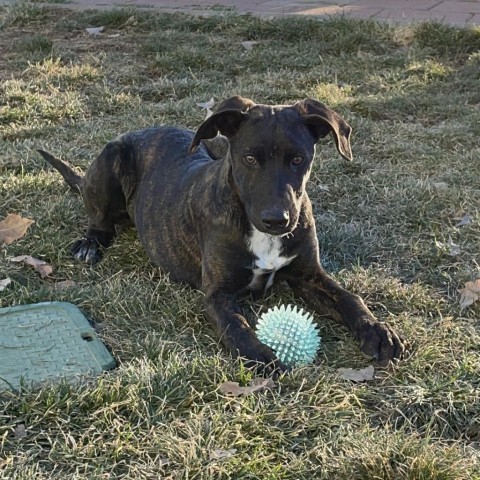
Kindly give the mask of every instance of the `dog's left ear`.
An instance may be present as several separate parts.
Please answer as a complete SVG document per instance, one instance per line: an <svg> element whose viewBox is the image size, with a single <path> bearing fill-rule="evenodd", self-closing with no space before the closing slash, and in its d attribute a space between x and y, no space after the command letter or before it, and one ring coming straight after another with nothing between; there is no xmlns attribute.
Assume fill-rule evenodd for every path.
<svg viewBox="0 0 480 480"><path fill-rule="evenodd" d="M250 115L245 111L256 104L252 100L238 96L234 96L221 102L214 107L214 113L201 124L196 133L189 148L189 153L194 153L202 139L209 139L215 137L219 132L226 137L229 138L234 135L240 126Z"/></svg>
<svg viewBox="0 0 480 480"><path fill-rule="evenodd" d="M297 103L292 107L299 111L303 117L305 123L309 128L317 142L322 138L332 132L334 137L337 149L345 160L353 160L350 144L350 140L351 128L345 120L336 112L324 104L316 100L308 98Z"/></svg>

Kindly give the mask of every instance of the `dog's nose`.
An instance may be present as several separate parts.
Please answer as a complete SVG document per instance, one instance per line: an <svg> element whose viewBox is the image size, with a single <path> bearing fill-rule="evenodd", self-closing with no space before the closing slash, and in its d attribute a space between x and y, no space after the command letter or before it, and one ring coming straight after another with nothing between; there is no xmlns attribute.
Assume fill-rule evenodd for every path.
<svg viewBox="0 0 480 480"><path fill-rule="evenodd" d="M262 212L261 216L261 220L264 226L268 229L272 230L276 230L284 228L288 226L289 222L289 212L281 210L275 211L270 210Z"/></svg>

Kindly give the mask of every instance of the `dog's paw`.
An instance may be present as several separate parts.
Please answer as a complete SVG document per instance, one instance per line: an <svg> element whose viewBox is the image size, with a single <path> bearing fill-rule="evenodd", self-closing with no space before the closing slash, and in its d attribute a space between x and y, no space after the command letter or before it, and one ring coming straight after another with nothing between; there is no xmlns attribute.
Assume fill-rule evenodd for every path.
<svg viewBox="0 0 480 480"><path fill-rule="evenodd" d="M360 346L362 353L369 357L374 359L380 366L386 366L389 362L403 358L407 348L407 343L387 324L376 321L363 327L359 333Z"/></svg>
<svg viewBox="0 0 480 480"><path fill-rule="evenodd" d="M76 241L71 247L71 252L76 260L94 265L100 261L102 257L100 246L97 240L93 238L83 238Z"/></svg>
<svg viewBox="0 0 480 480"><path fill-rule="evenodd" d="M278 375L288 371L288 367L282 362L278 358L272 349L260 342L254 344L247 347L243 346L240 356L244 359L244 363L246 367L253 370L258 373L263 374L268 376L273 375Z"/></svg>

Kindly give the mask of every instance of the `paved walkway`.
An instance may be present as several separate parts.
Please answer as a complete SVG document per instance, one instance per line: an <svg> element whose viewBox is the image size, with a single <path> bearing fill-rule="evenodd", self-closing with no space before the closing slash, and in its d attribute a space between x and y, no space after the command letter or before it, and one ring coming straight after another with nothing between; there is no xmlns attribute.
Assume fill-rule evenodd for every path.
<svg viewBox="0 0 480 480"><path fill-rule="evenodd" d="M373 18L382 21L408 23L414 21L435 20L458 26L480 26L480 0L345 0L337 2L333 1L311 0L70 0L66 3L54 5L77 9L96 8L105 9L114 7L129 6L145 9L154 9L167 12L178 11L207 15L218 14L225 12L250 13L264 17L277 17L287 15L295 15L321 17L336 15L344 15L348 17L365 18ZM16 0L0 0L0 4L13 4Z"/></svg>

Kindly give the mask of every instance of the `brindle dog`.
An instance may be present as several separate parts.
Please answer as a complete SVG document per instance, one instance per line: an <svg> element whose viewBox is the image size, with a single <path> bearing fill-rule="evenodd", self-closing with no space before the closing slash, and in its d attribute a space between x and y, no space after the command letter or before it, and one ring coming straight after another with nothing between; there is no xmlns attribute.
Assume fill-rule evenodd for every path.
<svg viewBox="0 0 480 480"><path fill-rule="evenodd" d="M133 224L150 259L174 280L187 283L203 291L205 298L205 312L223 344L231 352L244 358L250 364L263 364L269 369L286 369L272 350L260 342L238 306L238 296L248 291L262 292L276 281L286 281L296 295L321 316L327 315L348 328L364 353L383 365L402 356L406 347L403 340L386 324L375 319L360 297L344 289L322 269L319 259L319 248L311 205L306 189L318 140L332 132L340 156L351 160L350 136L351 128L339 114L317 100L307 99L290 106L267 106L236 96L221 102L210 117L195 131L165 126L127 133L108 143L82 179L68 165L45 152L39 151L64 177L72 187L80 189L89 218L86 236L73 245L75 259L94 264L101 259L101 249L111 244L118 225ZM224 158L216 158L201 140L214 139L228 139Z"/></svg>

